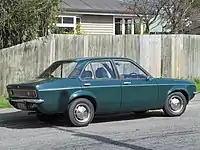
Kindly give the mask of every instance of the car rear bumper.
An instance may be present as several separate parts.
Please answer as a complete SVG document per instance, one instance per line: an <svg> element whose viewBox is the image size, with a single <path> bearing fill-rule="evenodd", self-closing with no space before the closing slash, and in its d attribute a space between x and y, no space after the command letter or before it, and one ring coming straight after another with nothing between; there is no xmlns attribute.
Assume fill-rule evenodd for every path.
<svg viewBox="0 0 200 150"><path fill-rule="evenodd" d="M65 111L64 109L64 111L60 109L61 104L63 104L62 102L60 105L59 101L53 101L53 102L48 100L40 99L33 99L17 98L9 98L7 99L12 106L17 109L27 111L34 111L39 112L45 114L51 114L64 113Z"/></svg>
<svg viewBox="0 0 200 150"><path fill-rule="evenodd" d="M7 99L8 101L22 103L27 103L40 104L44 102L44 100L40 99Z"/></svg>
<svg viewBox="0 0 200 150"><path fill-rule="evenodd" d="M36 111L36 110L40 104L44 103L44 100L40 99L21 99L23 98L15 99L9 98L7 99L11 105L17 109L28 111Z"/></svg>
<svg viewBox="0 0 200 150"><path fill-rule="evenodd" d="M194 95L198 94L200 92L193 92Z"/></svg>

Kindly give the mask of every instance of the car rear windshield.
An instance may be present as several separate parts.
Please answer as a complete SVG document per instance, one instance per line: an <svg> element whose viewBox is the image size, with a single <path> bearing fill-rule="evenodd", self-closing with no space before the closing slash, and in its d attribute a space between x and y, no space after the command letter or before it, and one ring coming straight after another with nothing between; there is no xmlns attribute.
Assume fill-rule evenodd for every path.
<svg viewBox="0 0 200 150"><path fill-rule="evenodd" d="M72 61L63 61L58 62L55 62L52 64L43 72L42 73L39 77L40 78L52 77L57 78L67 78L71 76L73 76L71 75L75 73L73 73L76 67L77 63L78 62Z"/></svg>

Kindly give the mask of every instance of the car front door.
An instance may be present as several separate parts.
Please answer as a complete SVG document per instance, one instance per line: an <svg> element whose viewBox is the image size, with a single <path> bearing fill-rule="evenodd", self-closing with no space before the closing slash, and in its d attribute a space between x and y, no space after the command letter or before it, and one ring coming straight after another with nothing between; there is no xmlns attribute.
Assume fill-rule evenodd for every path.
<svg viewBox="0 0 200 150"><path fill-rule="evenodd" d="M121 104L122 109L127 110L142 110L157 107L158 95L158 87L155 79L148 79L148 75L142 70L140 66L133 62L128 60L115 60L114 62L121 81L122 95L122 106Z"/></svg>
<svg viewBox="0 0 200 150"><path fill-rule="evenodd" d="M88 64L87 65L83 71L80 77L82 86L84 91L90 92L96 97L97 107L97 113L106 113L111 112L111 113L119 110L121 105L121 83L119 79L117 79L112 64L110 60L107 60L103 61L93 61Z"/></svg>

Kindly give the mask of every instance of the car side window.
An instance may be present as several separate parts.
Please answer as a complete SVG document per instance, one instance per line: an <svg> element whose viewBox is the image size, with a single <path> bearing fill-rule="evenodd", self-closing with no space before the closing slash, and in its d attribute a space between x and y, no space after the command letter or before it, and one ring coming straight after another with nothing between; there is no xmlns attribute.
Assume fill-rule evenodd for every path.
<svg viewBox="0 0 200 150"><path fill-rule="evenodd" d="M108 61L101 61L99 62L92 62L91 65L93 70L95 74L96 79L114 79L116 78L114 70L110 62Z"/></svg>
<svg viewBox="0 0 200 150"><path fill-rule="evenodd" d="M81 75L81 79L85 80L89 80L94 79L93 71L92 70L90 62L85 68L82 73Z"/></svg>
<svg viewBox="0 0 200 150"><path fill-rule="evenodd" d="M81 75L81 79L85 80L98 79L115 79L116 77L114 70L111 64L111 62L107 61L100 61L96 62L97 61L89 63L83 71Z"/></svg>
<svg viewBox="0 0 200 150"><path fill-rule="evenodd" d="M130 61L118 60L119 61L115 61L115 64L118 71L119 75L121 79L139 79L146 78L147 76L141 69L131 62Z"/></svg>

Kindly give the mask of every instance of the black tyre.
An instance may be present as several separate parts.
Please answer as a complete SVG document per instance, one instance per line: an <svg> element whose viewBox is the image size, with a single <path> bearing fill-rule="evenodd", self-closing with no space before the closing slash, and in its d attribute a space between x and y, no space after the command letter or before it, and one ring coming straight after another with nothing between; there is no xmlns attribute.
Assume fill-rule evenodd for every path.
<svg viewBox="0 0 200 150"><path fill-rule="evenodd" d="M76 127L80 127L87 126L91 123L94 117L94 107L93 105L88 99L84 98L79 98L77 99L71 103L69 104L68 111L68 116L69 116L68 118L72 125Z"/></svg>
<svg viewBox="0 0 200 150"><path fill-rule="evenodd" d="M187 105L187 100L185 96L180 92L174 92L169 95L168 96L166 100L165 104L163 108L163 110L166 115L171 117L180 116L185 112Z"/></svg>

